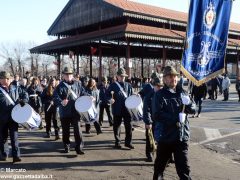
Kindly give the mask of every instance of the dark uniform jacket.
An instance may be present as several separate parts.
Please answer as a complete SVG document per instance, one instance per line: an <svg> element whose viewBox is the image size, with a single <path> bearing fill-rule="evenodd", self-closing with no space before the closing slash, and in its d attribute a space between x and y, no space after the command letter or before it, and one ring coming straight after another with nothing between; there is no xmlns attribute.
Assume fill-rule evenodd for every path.
<svg viewBox="0 0 240 180"><path fill-rule="evenodd" d="M160 142L167 142L188 141L189 139L190 133L189 126L189 122L187 117L186 116L185 124L181 124L180 128L177 126L177 122L179 122L179 113L183 110L183 106L181 98L181 93L182 93L186 94L183 89L179 87L176 89L176 93L171 92L165 85L164 87L157 92L155 93L153 101L153 116L154 120L160 122L161 124L161 133ZM194 102L191 102L191 104L186 106L185 109L185 113L188 114L194 114L196 106Z"/></svg>
<svg viewBox="0 0 240 180"><path fill-rule="evenodd" d="M237 80L236 82L235 89L236 87L236 91L240 91L240 80Z"/></svg>
<svg viewBox="0 0 240 180"><path fill-rule="evenodd" d="M110 101L112 94L111 96L111 91L115 92L114 93L113 96L115 101L112 105L112 114L115 116L130 116L130 114L126 107L125 106L125 102L126 98L123 93L120 89L116 83L113 83L109 86L108 91L108 98ZM118 82L123 89L127 96L128 97L133 94L131 85L129 83L125 82Z"/></svg>
<svg viewBox="0 0 240 180"><path fill-rule="evenodd" d="M44 109L46 112L48 108L49 108L51 100L52 102L53 100L53 95L51 96L47 94L48 88L47 86L43 91L41 95L41 98L42 102L45 106L44 105ZM54 107L55 107L55 104L51 105Z"/></svg>
<svg viewBox="0 0 240 180"><path fill-rule="evenodd" d="M89 95L94 97L95 99L94 103L95 107L96 109L99 103L99 90L98 89L94 89L92 90L88 88L86 88L86 91Z"/></svg>
<svg viewBox="0 0 240 180"><path fill-rule="evenodd" d="M192 96L196 98L202 98L206 97L207 93L207 87L205 83L200 86L193 85L192 92Z"/></svg>
<svg viewBox="0 0 240 180"><path fill-rule="evenodd" d="M53 95L54 102L59 108L59 114L61 119L64 118L68 118L79 117L79 115L75 109L75 100L71 93L70 92L67 87L63 82L65 82L66 81L62 81L56 88ZM78 97L85 95L90 95L86 93L84 88L82 86L80 81L74 81L71 83L67 83L75 93L77 96ZM65 106L64 107L61 103L64 99L68 99L69 101L67 105Z"/></svg>
<svg viewBox="0 0 240 180"><path fill-rule="evenodd" d="M41 97L40 96L42 92L42 90L40 86L32 87L34 86L29 86L27 90L29 97L29 103L33 109L37 109L41 107L42 105ZM30 96L33 95L37 95L36 97L34 96Z"/></svg>
<svg viewBox="0 0 240 180"><path fill-rule="evenodd" d="M139 93L143 99L143 120L146 125L148 125L152 124L152 100L154 93L154 89L152 85L151 84L147 84Z"/></svg>
<svg viewBox="0 0 240 180"><path fill-rule="evenodd" d="M100 104L103 105L108 105L109 103L107 95L108 93L108 86L109 88L108 84L106 87L102 85L99 87L99 96Z"/></svg>
<svg viewBox="0 0 240 180"><path fill-rule="evenodd" d="M2 92L0 89L0 123L5 122L6 122L12 119L11 117L11 113L14 106L10 102ZM7 92L0 84L0 87L6 91L15 103L16 104L18 104L20 100L21 100L26 103L28 102L28 96L27 92L20 88L19 86L15 85L10 85L9 92Z"/></svg>

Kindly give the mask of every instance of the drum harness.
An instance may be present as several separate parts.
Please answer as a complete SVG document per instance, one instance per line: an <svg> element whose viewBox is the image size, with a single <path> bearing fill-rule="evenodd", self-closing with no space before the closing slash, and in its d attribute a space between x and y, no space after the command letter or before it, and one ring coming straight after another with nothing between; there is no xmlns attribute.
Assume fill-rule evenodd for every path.
<svg viewBox="0 0 240 180"><path fill-rule="evenodd" d="M72 95L75 100L77 99L77 95L76 94L67 83L63 82L63 83L68 89Z"/></svg>
<svg viewBox="0 0 240 180"><path fill-rule="evenodd" d="M0 87L0 89L5 96L10 102L12 105L16 105L15 104L13 100L9 95L4 89Z"/></svg>
<svg viewBox="0 0 240 180"><path fill-rule="evenodd" d="M120 90L123 94L126 99L127 97L127 95L119 83L117 81L114 83L116 83Z"/></svg>

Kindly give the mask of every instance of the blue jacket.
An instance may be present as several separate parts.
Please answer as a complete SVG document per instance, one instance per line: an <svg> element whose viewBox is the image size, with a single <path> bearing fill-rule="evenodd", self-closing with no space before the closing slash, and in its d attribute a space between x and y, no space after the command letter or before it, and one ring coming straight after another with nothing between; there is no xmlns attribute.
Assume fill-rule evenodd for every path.
<svg viewBox="0 0 240 180"><path fill-rule="evenodd" d="M160 127L162 128L158 131L161 131L161 136L159 140L161 142L167 142L188 141L189 139L190 133L189 126L189 122L187 117L186 115L185 123L180 125L180 127L177 126L177 122L179 122L179 113L183 110L183 106L181 98L181 93L187 94L186 93L181 87L176 88L176 93L171 92L166 86L155 93L153 101L153 120L161 124ZM194 102L192 100L191 104L186 106L185 109L185 113L188 114L194 114L196 106Z"/></svg>
<svg viewBox="0 0 240 180"><path fill-rule="evenodd" d="M107 95L108 91L107 93L108 89L109 86L105 87L102 85L101 85L99 89L99 96L100 104L103 105L108 105L109 103Z"/></svg>
<svg viewBox="0 0 240 180"><path fill-rule="evenodd" d="M80 118L79 114L78 113L75 109L75 100L70 92L64 83L63 82L65 81L61 81L54 91L53 97L55 105L59 107L59 114L61 119L64 118L72 118L77 117L75 118ZM82 86L80 81L74 81L71 83L67 83L76 94L78 98L79 97L85 95L90 95L86 93L84 88ZM64 107L61 103L64 99L68 99L69 101L67 105L65 106Z"/></svg>
<svg viewBox="0 0 240 180"><path fill-rule="evenodd" d="M41 107L42 105L41 97L40 96L42 92L42 91L41 87L37 85L38 86L34 86L36 87L30 85L27 90L29 97L29 104L32 108L36 110L37 109ZM36 97L32 96L31 98L31 95L37 95Z"/></svg>
<svg viewBox="0 0 240 180"><path fill-rule="evenodd" d="M112 83L109 87L108 90L107 95L109 101L112 97L111 92L112 91L114 92L113 97L115 101L112 105L112 112L113 116L130 116L130 114L126 107L125 106L125 102L126 98L116 83ZM126 82L123 83L119 82L120 86L121 85L127 96L128 97L133 94L132 88L130 84Z"/></svg>
<svg viewBox="0 0 240 180"><path fill-rule="evenodd" d="M51 101L53 101L53 94L52 96L47 94L48 88L47 86L43 91L41 95L41 99L43 104L44 104L44 109L46 112L49 106ZM50 107L52 108L56 108L56 105L55 104Z"/></svg>
<svg viewBox="0 0 240 180"><path fill-rule="evenodd" d="M0 123L3 122L3 123L11 120L11 114L12 110L14 107L2 92L0 89ZM15 103L16 104L18 104L20 100L21 100L26 103L28 102L28 96L27 92L23 90L23 89L16 85L10 85L8 93L7 91L6 91ZM3 90L4 88L0 85L0 86Z"/></svg>
<svg viewBox="0 0 240 180"><path fill-rule="evenodd" d="M139 93L142 99L144 100L145 95L146 95L150 92L148 91L152 91L153 87L152 84L148 83L144 85L144 86Z"/></svg>
<svg viewBox="0 0 240 180"><path fill-rule="evenodd" d="M96 109L99 104L99 90L98 89L94 89L92 90L88 88L86 88L86 91L87 93L95 98L95 102L94 103Z"/></svg>
<svg viewBox="0 0 240 180"><path fill-rule="evenodd" d="M152 124L152 100L154 93L154 89L152 85L150 84L146 84L144 87L139 93L143 99L143 119L144 123L148 125Z"/></svg>

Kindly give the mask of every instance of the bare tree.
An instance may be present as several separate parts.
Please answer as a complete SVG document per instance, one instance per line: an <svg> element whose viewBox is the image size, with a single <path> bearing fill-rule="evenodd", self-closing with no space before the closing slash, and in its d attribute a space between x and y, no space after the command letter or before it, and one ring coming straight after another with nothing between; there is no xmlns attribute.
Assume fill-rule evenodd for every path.
<svg viewBox="0 0 240 180"><path fill-rule="evenodd" d="M14 58L17 62L17 73L21 76L23 76L22 66L22 62L26 56L27 53L26 44L22 42L16 42L13 46L14 52L13 50L14 54L13 53L14 57Z"/></svg>
<svg viewBox="0 0 240 180"><path fill-rule="evenodd" d="M15 68L13 68L17 66L16 65L13 58L12 57L11 47L10 44L1 44L0 55L1 57L5 59L4 67L5 65L5 67L9 67L10 70L13 75L15 75Z"/></svg>

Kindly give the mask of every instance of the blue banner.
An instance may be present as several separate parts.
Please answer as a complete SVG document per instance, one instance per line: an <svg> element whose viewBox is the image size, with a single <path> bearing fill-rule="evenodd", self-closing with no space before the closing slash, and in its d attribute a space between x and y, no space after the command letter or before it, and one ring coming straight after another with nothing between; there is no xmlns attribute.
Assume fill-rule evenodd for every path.
<svg viewBox="0 0 240 180"><path fill-rule="evenodd" d="M187 78L191 80L195 84L199 86L210 79L220 74L224 73L224 68L225 54L228 37L229 24L232 5L232 0L191 0L188 17L188 22L187 35L186 40L185 47L182 58L181 70Z"/></svg>

